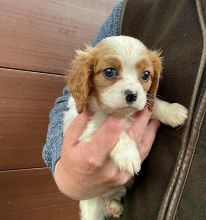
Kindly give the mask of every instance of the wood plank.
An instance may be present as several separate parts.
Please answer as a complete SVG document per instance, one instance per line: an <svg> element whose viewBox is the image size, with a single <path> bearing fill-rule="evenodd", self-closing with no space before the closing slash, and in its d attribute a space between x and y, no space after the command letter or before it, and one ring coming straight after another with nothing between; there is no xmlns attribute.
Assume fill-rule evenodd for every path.
<svg viewBox="0 0 206 220"><path fill-rule="evenodd" d="M75 49L80 48L86 43L89 43L94 37L97 31L117 0L65 0L40 0L36 1L32 0L0 0L0 67L16 68L19 69L62 74L67 70L70 61L73 57Z"/></svg>
<svg viewBox="0 0 206 220"><path fill-rule="evenodd" d="M48 123L49 112L53 105L56 98L62 94L62 90L65 85L65 77L51 74L44 74L24 71L4 69L0 69L0 170L16 169L21 168L41 167L44 166L41 156L42 147L45 143L45 139Z"/></svg>
<svg viewBox="0 0 206 220"><path fill-rule="evenodd" d="M12 171L0 172L0 186L1 190L0 197L0 220L43 220L47 219L52 220L63 220L67 219L72 220L78 220L78 203L66 197L59 192L53 180L53 178L47 169L36 169L26 170Z"/></svg>

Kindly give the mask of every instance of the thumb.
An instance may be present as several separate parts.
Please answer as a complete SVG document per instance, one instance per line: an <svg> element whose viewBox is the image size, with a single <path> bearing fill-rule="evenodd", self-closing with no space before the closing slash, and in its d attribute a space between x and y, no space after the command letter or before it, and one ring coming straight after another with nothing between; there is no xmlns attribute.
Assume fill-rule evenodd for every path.
<svg viewBox="0 0 206 220"><path fill-rule="evenodd" d="M146 108L142 111L137 113L135 118L130 127L128 131L129 136L134 139L136 140L140 140L143 136L146 128L150 119L151 115L151 113L148 108Z"/></svg>
<svg viewBox="0 0 206 220"><path fill-rule="evenodd" d="M91 116L91 112L85 109L84 111L77 116L66 131L64 137L64 141L66 142L70 142L72 145L78 142L79 142L79 138L85 129L88 122Z"/></svg>
<svg viewBox="0 0 206 220"><path fill-rule="evenodd" d="M117 142L118 142L120 134L124 127L126 119L122 118L117 118L110 116L109 116L100 127L96 132L93 137L90 143L90 152L93 152L93 156L94 155L101 161L103 161L107 159L111 151Z"/></svg>

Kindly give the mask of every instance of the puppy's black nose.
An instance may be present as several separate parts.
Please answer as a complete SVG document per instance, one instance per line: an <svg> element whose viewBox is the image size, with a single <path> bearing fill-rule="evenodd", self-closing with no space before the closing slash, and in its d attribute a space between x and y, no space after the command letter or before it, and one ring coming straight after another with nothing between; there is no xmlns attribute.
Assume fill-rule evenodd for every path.
<svg viewBox="0 0 206 220"><path fill-rule="evenodd" d="M125 97L127 104L131 105L131 104L137 100L137 92L134 92L130 90L125 90L124 93L126 97Z"/></svg>

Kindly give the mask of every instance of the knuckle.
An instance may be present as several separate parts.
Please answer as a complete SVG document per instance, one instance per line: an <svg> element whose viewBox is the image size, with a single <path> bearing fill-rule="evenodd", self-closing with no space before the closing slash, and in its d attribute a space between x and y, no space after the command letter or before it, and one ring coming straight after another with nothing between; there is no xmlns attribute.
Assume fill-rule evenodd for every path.
<svg viewBox="0 0 206 220"><path fill-rule="evenodd" d="M94 171L102 166L101 162L96 158L94 157L89 157L87 160L86 169L87 173L93 173Z"/></svg>

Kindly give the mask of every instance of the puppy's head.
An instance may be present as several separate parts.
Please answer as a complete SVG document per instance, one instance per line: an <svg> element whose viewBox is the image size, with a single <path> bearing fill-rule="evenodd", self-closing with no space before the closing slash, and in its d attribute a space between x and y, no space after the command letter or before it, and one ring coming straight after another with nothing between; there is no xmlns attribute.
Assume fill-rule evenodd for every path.
<svg viewBox="0 0 206 220"><path fill-rule="evenodd" d="M80 112L84 109L85 104L89 103L107 113L115 115L124 116L142 110L147 105L151 110L153 107L154 101L158 87L160 75L162 68L161 59L159 53L155 51L148 50L143 43L136 39L125 36L117 36L113 37L110 37L103 40L93 48L88 46L85 51L77 51L77 55L73 62L72 68L69 72L68 77L68 87L76 102L77 111Z"/></svg>

